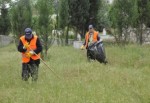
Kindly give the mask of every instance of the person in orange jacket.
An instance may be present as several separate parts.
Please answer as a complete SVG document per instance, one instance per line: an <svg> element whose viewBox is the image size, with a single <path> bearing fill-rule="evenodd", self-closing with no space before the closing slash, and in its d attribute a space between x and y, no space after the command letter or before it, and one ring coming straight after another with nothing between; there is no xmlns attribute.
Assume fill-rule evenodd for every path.
<svg viewBox="0 0 150 103"><path fill-rule="evenodd" d="M27 81L30 76L32 77L32 81L37 81L38 77L38 70L40 62L40 53L42 50L42 46L40 41L38 37L37 36L32 34L32 29L30 28L26 28L25 31L25 35L20 37L20 39L18 47L18 51L22 53L22 80Z"/></svg>
<svg viewBox="0 0 150 103"><path fill-rule="evenodd" d="M99 32L98 32L94 29L93 25L89 25L88 29L90 30L86 33L85 37L85 41L83 45L82 44L81 49L85 49L86 47L87 51L87 57L91 57L89 58L93 59L95 58L91 58L93 57L89 54L88 47L92 44L100 40Z"/></svg>

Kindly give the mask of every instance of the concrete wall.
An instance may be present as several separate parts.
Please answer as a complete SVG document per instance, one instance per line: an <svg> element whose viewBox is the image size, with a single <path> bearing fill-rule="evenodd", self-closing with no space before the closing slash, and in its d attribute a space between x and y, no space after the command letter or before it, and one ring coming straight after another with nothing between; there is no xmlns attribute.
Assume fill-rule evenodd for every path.
<svg viewBox="0 0 150 103"><path fill-rule="evenodd" d="M83 45L83 41L74 41L73 43L73 47L77 49L78 49Z"/></svg>
<svg viewBox="0 0 150 103"><path fill-rule="evenodd" d="M129 41L135 43L140 41L137 40L141 37L137 36L137 30L135 29L129 29L127 33L129 34L129 38L128 36ZM150 28L145 28L147 29L143 30L143 36L142 34L143 38L143 42L145 43L149 43L150 45Z"/></svg>
<svg viewBox="0 0 150 103"><path fill-rule="evenodd" d="M62 43L65 44L65 39L55 39L53 43L53 45L61 45ZM68 45L73 45L74 40L72 39L68 39Z"/></svg>
<svg viewBox="0 0 150 103"><path fill-rule="evenodd" d="M0 35L0 47L5 46L13 42L13 38L9 37L10 36Z"/></svg>

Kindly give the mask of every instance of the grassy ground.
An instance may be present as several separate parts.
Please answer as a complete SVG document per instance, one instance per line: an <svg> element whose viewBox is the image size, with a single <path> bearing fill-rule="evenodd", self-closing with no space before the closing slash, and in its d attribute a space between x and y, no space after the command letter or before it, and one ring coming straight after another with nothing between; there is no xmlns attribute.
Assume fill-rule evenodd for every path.
<svg viewBox="0 0 150 103"><path fill-rule="evenodd" d="M37 83L32 83L31 79L27 82L21 81L21 56L14 45L11 45L6 47L0 48L0 103L150 103L150 52L150 47L146 46L142 47L134 45L130 45L124 48L116 46L106 46L106 50L109 63L106 65L95 62L89 63L86 59L86 51L77 50L72 47L53 47L49 49L48 55L48 59L46 62L62 79L58 79L49 69L47 69L42 62L39 70L39 78Z"/></svg>

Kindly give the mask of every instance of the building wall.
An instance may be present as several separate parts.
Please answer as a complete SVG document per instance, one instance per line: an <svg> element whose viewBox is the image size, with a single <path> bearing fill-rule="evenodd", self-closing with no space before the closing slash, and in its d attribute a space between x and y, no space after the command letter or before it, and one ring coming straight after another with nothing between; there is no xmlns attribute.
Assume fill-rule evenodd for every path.
<svg viewBox="0 0 150 103"><path fill-rule="evenodd" d="M13 38L12 38L8 36L0 35L0 47L5 46L13 42Z"/></svg>

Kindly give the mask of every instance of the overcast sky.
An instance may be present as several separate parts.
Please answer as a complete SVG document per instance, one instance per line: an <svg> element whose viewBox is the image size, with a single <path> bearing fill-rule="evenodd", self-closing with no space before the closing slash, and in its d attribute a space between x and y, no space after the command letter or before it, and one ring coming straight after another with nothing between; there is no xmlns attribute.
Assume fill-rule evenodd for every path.
<svg viewBox="0 0 150 103"><path fill-rule="evenodd" d="M113 0L109 0L110 2L111 4Z"/></svg>

